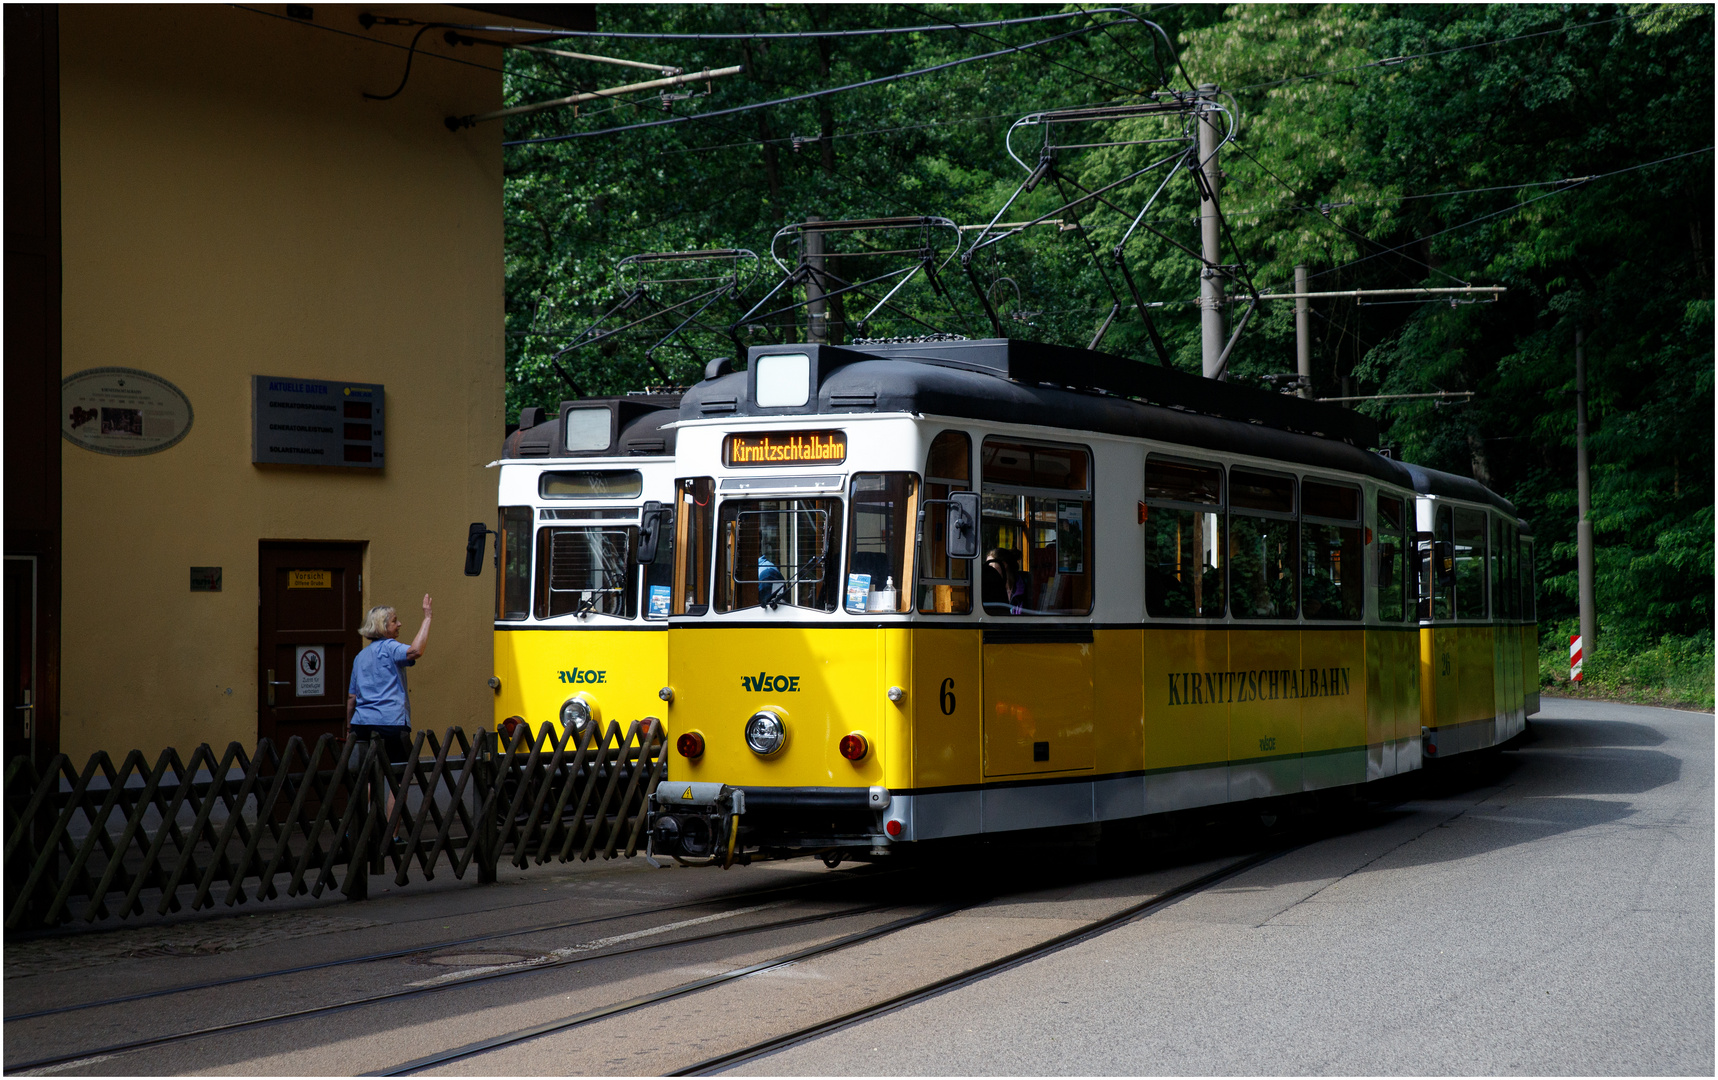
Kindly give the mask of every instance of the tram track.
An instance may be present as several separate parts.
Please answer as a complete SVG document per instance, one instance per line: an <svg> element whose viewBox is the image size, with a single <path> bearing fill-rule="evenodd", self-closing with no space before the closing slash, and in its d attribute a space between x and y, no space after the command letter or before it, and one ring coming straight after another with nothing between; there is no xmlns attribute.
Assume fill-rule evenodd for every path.
<svg viewBox="0 0 1718 1080"><path fill-rule="evenodd" d="M430 981L383 993L102 1046L4 1065L6 1074L23 1073L101 1059L169 1045L331 1015L371 1006L407 1000L566 968L583 963L668 950L716 940L729 940L748 935L776 931L870 914L900 906L880 903L812 914L663 941L588 952L562 950L566 955L545 954L541 961L509 965L497 970L483 970L466 975L454 971L444 980Z"/></svg>
<svg viewBox="0 0 1718 1080"><path fill-rule="evenodd" d="M1304 842L1256 853L1075 929L857 1010L667 1073L671 1075L705 1075L774 1052L1030 962L1133 922L1304 846ZM431 1054L363 1075L378 1076L410 1075L710 989L773 969L795 964L974 908L992 899L987 897L951 904L733 970Z"/></svg>
<svg viewBox="0 0 1718 1080"><path fill-rule="evenodd" d="M0 1021L11 1023L119 1005L353 965L399 959L465 946L616 921L731 903L739 903L801 891L832 888L837 884L832 878L755 890L745 890L648 908L495 931L366 954L160 988L96 1000L59 1005L4 1016ZM858 880L868 883L879 877L902 872L896 868L866 874ZM851 885L855 879L849 878L842 883ZM446 916L437 916L429 921L438 921Z"/></svg>

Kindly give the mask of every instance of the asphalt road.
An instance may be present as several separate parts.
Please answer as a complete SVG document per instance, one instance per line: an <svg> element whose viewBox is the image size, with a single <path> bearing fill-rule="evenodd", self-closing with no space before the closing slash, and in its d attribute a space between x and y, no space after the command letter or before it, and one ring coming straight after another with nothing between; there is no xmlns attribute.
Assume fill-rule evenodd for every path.
<svg viewBox="0 0 1718 1080"><path fill-rule="evenodd" d="M1430 785L1378 825L1314 844L1147 919L1032 964L753 1062L736 1071L773 1075L1320 1074L1714 1074L1714 720L1710 714L1548 699L1526 749L1502 755L1491 772L1446 787Z"/></svg>
<svg viewBox="0 0 1718 1080"><path fill-rule="evenodd" d="M1713 1073L1714 1059L1713 716L1591 703L1548 701L1527 747L1367 790L1361 801L1284 814L1285 854L1101 937L734 1069L776 1075ZM308 903L232 918L189 917L100 934L6 942L7 1013L395 949L407 955L5 1024L8 1062L79 1053L54 1074L344 1074L380 1068L733 970L966 894L982 898L957 914L682 997L437 1067L445 1075L658 1075L865 1007L1083 926L1259 850L1258 826L1245 814L1224 824L1173 823L1175 842L1055 837L966 852L947 867L825 867L809 859L722 870L653 870L641 860L531 868L484 889L441 879L393 893L379 877L366 904ZM446 982L448 990L107 1057L94 1047ZM590 961L481 982L482 972L561 954ZM605 950L716 932L716 938L610 957ZM805 920L874 902L883 909L828 921ZM494 930L506 936L455 946L453 938Z"/></svg>

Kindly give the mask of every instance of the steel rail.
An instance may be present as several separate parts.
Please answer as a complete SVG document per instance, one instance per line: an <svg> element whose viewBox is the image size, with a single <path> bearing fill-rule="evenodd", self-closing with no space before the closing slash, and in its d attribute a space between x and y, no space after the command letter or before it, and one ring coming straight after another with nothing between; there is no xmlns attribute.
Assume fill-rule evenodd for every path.
<svg viewBox="0 0 1718 1080"><path fill-rule="evenodd" d="M574 955L540 963L529 964L349 1000L71 1052L25 1062L3 1064L4 1072L12 1073L64 1065L92 1058L104 1058L170 1044L333 1014L381 1003L414 998L499 980L566 968L575 964L678 947L715 940L857 916L885 909L893 905L873 904L839 911L791 918L767 924L734 928L665 941Z"/></svg>
<svg viewBox="0 0 1718 1080"><path fill-rule="evenodd" d="M1037 960L1151 915L1189 897L1298 849L1305 844L1294 844L1250 856L1087 925L1066 932L1037 945L1025 947L996 960L982 964L880 1002L774 1038L665 1074L671 1076L709 1075L732 1066L802 1043L863 1021L939 995Z"/></svg>
<svg viewBox="0 0 1718 1080"><path fill-rule="evenodd" d="M104 1007L361 963L376 962L466 945L613 921L675 912L692 908L747 901L792 892L835 885L831 880L820 879L812 882L754 890L742 890L707 898L619 913L546 923L518 929L497 931L397 949L194 983L183 984L93 1001L51 1007L4 1016L0 1021L8 1023ZM857 880L868 883L878 877L902 872L896 868L867 874ZM850 877L843 884L853 883Z"/></svg>
<svg viewBox="0 0 1718 1080"><path fill-rule="evenodd" d="M963 910L981 901L942 905L929 911L901 919L751 965L588 1011L570 1017L548 1022L415 1059L389 1069L361 1074L367 1076L402 1076L529 1040L696 992L767 970L838 950Z"/></svg>

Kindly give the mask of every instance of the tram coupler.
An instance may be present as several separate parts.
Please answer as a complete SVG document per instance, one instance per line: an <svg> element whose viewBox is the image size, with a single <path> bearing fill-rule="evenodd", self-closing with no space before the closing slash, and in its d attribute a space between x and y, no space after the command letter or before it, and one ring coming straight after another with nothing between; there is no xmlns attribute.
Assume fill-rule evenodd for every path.
<svg viewBox="0 0 1718 1080"><path fill-rule="evenodd" d="M745 791L722 783L663 781L652 796L650 806L648 855L697 860L713 859L725 864L731 861L740 817L745 811Z"/></svg>

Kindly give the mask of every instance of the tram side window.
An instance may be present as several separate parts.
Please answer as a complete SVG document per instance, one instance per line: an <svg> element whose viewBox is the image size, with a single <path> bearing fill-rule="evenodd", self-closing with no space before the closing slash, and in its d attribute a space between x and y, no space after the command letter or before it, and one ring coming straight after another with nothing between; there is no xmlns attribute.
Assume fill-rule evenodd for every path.
<svg viewBox="0 0 1718 1080"><path fill-rule="evenodd" d="M572 614L601 614L630 619L636 617L636 527L555 527L538 529L536 615L540 619Z"/></svg>
<svg viewBox="0 0 1718 1080"><path fill-rule="evenodd" d="M534 510L529 506L501 507L501 526L498 539L500 572L497 584L497 619L507 621L528 619L530 612L531 551L531 531Z"/></svg>
<svg viewBox="0 0 1718 1080"><path fill-rule="evenodd" d="M641 609L647 618L666 618L673 609L673 587L677 563L675 558L677 522L669 521L659 531L658 547L655 560L643 567L643 593Z"/></svg>
<svg viewBox="0 0 1718 1080"><path fill-rule="evenodd" d="M1079 446L1009 442L986 438L981 449L981 542L985 553L982 573L982 600L986 614L996 615L1083 615L1091 612L1094 574L1090 525L1093 507L1089 451Z"/></svg>
<svg viewBox="0 0 1718 1080"><path fill-rule="evenodd" d="M971 445L969 435L959 431L943 431L932 442L925 469L925 500L921 550L919 554L918 609L922 614L970 614L972 609L971 573L973 559L949 559L947 553L947 505L936 500L946 500L951 493L971 490Z"/></svg>
<svg viewBox="0 0 1718 1080"><path fill-rule="evenodd" d="M1364 551L1360 489L1305 479L1302 484L1302 583L1301 607L1305 618L1323 620L1358 620L1363 612L1364 584Z"/></svg>
<svg viewBox="0 0 1718 1080"><path fill-rule="evenodd" d="M1146 461L1144 523L1146 606L1149 616L1160 618L1221 618L1226 608L1224 575L1227 523L1223 510L1223 475L1220 467L1153 457Z"/></svg>
<svg viewBox="0 0 1718 1080"><path fill-rule="evenodd" d="M1536 604L1537 596L1534 557L1534 542L1525 536L1522 540L1523 600L1523 614L1527 622L1537 623Z"/></svg>
<svg viewBox="0 0 1718 1080"><path fill-rule="evenodd" d="M1406 565L1404 502L1396 496L1380 493L1376 501L1378 569L1377 576L1378 618L1385 622L1402 622L1408 613L1405 601Z"/></svg>
<svg viewBox="0 0 1718 1080"><path fill-rule="evenodd" d="M1230 475L1229 555L1230 607L1233 617L1245 619L1295 619L1297 611L1297 577L1295 499L1295 478L1232 468Z"/></svg>
<svg viewBox="0 0 1718 1080"><path fill-rule="evenodd" d="M1454 514L1454 549L1456 592L1456 617L1463 619L1483 619L1487 617L1487 592L1486 571L1488 523L1485 511L1457 508Z"/></svg>
<svg viewBox="0 0 1718 1080"><path fill-rule="evenodd" d="M1503 593L1504 589L1505 552L1504 537L1505 524L1501 517L1494 514L1489 519L1490 540L1488 566L1490 606L1491 618L1496 619L1503 618L1506 612Z"/></svg>
<svg viewBox="0 0 1718 1080"><path fill-rule="evenodd" d="M1503 616L1519 621L1520 616L1520 532L1515 529L1515 522L1507 522L1503 527L1503 554L1508 561L1507 582L1503 588Z"/></svg>
<svg viewBox="0 0 1718 1080"><path fill-rule="evenodd" d="M917 511L917 476L908 472L855 474L850 481L849 542L844 606L849 613L882 612L902 612L910 610L911 597L907 585L911 569L907 559Z"/></svg>
<svg viewBox="0 0 1718 1080"><path fill-rule="evenodd" d="M841 524L841 500L832 498L728 499L719 510L715 608L719 613L761 606L771 609L784 605L834 612L840 590L837 577Z"/></svg>
<svg viewBox="0 0 1718 1080"><path fill-rule="evenodd" d="M672 560L673 574L672 614L697 616L705 613L709 603L709 569L711 564L714 530L714 483L711 477L677 479L673 550L678 553L678 558Z"/></svg>
<svg viewBox="0 0 1718 1080"><path fill-rule="evenodd" d="M1421 560L1422 618L1437 620L1452 620L1455 616L1454 526L1452 507L1436 506L1435 530L1429 539L1420 540Z"/></svg>

